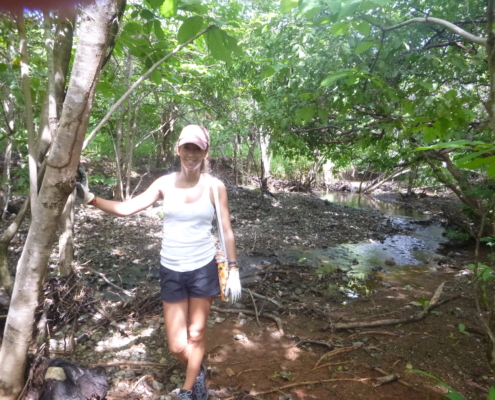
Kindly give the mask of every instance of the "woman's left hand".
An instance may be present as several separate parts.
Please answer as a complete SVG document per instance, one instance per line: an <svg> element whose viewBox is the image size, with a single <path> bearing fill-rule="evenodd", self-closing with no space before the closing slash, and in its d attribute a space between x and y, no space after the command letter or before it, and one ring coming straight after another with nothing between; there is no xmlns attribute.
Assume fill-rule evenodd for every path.
<svg viewBox="0 0 495 400"><path fill-rule="evenodd" d="M239 274L239 268L230 268L225 290L225 296L229 298L232 303L236 303L240 299L241 293L241 286Z"/></svg>

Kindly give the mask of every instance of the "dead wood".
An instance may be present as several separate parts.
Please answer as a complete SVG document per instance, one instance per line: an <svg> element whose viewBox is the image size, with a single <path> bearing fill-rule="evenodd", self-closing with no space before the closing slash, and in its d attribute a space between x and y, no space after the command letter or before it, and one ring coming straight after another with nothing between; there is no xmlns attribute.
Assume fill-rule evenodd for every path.
<svg viewBox="0 0 495 400"><path fill-rule="evenodd" d="M278 387L267 391L250 393L250 394L254 396L258 396L275 392L279 391L293 387L305 385L313 385L317 384L335 382L343 381L364 382L368 382L374 378L360 378L356 379L346 378L341 379L332 379L313 381L302 382L294 383ZM225 400L230 400L234 399L234 397L231 397Z"/></svg>
<svg viewBox="0 0 495 400"><path fill-rule="evenodd" d="M251 290L247 289L251 297L251 298L255 311L256 320L259 327L261 328L261 324L259 320L257 306L252 293Z"/></svg>
<svg viewBox="0 0 495 400"><path fill-rule="evenodd" d="M212 305L211 310L223 313L232 313L237 314L241 312L248 315L257 315L254 311L242 309L225 309L214 306L213 307ZM263 313L259 316L268 318L274 320L276 323L280 334L283 336L284 334L282 322L280 318L271 314Z"/></svg>
<svg viewBox="0 0 495 400"><path fill-rule="evenodd" d="M78 267L77 270L87 270L93 273L98 275L108 284L116 289L121 291L127 296L132 298L136 297L134 293L126 290L115 284L108 279L105 274L104 274L89 267L85 266L86 267Z"/></svg>
<svg viewBox="0 0 495 400"><path fill-rule="evenodd" d="M346 347L335 349L327 353L320 357L320 358L313 368L312 370L314 370L317 368L321 361L330 357L341 354L346 353L350 351L355 350L359 348L358 346L354 346L350 347Z"/></svg>
<svg viewBox="0 0 495 400"><path fill-rule="evenodd" d="M392 375L387 375L376 379L375 386L380 386L384 384L396 381L400 378L400 375L396 374L390 374Z"/></svg>
<svg viewBox="0 0 495 400"><path fill-rule="evenodd" d="M428 305L424 310L419 313L415 315L403 318L389 319L366 322L337 323L333 325L333 329L339 330L357 328L366 328L382 326L404 324L420 321L426 317L429 311L430 311L438 306L461 296L455 296L449 299L446 299L439 304L439 298L441 295L445 282L443 282L436 290Z"/></svg>
<svg viewBox="0 0 495 400"><path fill-rule="evenodd" d="M90 364L90 367L109 367L123 365L144 366L167 368L171 367L168 365L153 362L143 361L114 361L114 362Z"/></svg>
<svg viewBox="0 0 495 400"><path fill-rule="evenodd" d="M397 378L397 382L415 391L418 391L415 387L401 379L400 380L400 376L398 380ZM386 376L390 375L385 371L382 369L378 367L377 367L372 368L372 369Z"/></svg>
<svg viewBox="0 0 495 400"><path fill-rule="evenodd" d="M254 297L268 301L272 303L279 308L282 308L282 305L272 298L265 296L259 294L251 291L248 289L242 289L242 292L248 292Z"/></svg>
<svg viewBox="0 0 495 400"><path fill-rule="evenodd" d="M333 349L336 347L331 343L329 343L325 341L307 340L303 339L296 343L293 347L297 347L302 344L305 343L315 344L325 346L331 349Z"/></svg>

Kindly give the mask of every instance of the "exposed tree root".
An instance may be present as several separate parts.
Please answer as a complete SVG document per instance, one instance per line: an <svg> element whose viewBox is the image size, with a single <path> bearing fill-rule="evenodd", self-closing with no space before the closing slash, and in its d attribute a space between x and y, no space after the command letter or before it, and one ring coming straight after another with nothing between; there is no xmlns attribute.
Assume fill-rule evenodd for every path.
<svg viewBox="0 0 495 400"><path fill-rule="evenodd" d="M316 370L319 365L321 361L330 357L344 353L346 353L350 351L355 350L359 348L358 346L355 346L351 347L345 347L336 349L329 352L320 357L320 358L313 368L312 370Z"/></svg>
<svg viewBox="0 0 495 400"><path fill-rule="evenodd" d="M382 326L403 324L415 322L419 321L423 319L427 316L428 312L442 304L460 297L463 295L458 295L440 302L439 301L445 282L443 282L436 290L428 305L424 310L417 314L409 317L402 318L378 320L374 321L367 322L363 322L337 323L332 326L333 329L338 330L357 328L368 328Z"/></svg>

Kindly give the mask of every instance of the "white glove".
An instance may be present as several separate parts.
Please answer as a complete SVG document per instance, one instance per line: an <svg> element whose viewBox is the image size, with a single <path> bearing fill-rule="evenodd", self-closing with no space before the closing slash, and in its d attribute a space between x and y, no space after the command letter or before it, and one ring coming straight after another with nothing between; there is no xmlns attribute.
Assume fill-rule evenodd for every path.
<svg viewBox="0 0 495 400"><path fill-rule="evenodd" d="M95 195L89 191L89 187L88 182L87 175L84 168L80 164L78 167L78 171L80 182L76 182L76 186L77 198L81 199L82 203L87 204L92 201Z"/></svg>
<svg viewBox="0 0 495 400"><path fill-rule="evenodd" d="M229 274L226 285L225 292L225 296L229 298L232 303L236 303L240 299L241 295L241 286L238 268L233 268L229 270Z"/></svg>

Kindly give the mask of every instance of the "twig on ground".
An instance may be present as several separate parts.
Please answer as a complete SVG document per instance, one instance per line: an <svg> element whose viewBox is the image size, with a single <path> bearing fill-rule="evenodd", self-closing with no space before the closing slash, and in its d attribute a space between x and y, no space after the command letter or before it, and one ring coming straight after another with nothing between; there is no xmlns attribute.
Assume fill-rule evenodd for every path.
<svg viewBox="0 0 495 400"><path fill-rule="evenodd" d="M449 299L446 299L439 303L438 301L443 289L445 282L443 282L437 289L434 294L429 303L428 307L419 313L413 316L403 318L380 320L365 322L337 323L333 325L333 329L339 330L357 328L373 327L382 326L403 324L415 322L419 321L425 318L428 312L440 305L459 297L461 296L455 296Z"/></svg>
<svg viewBox="0 0 495 400"><path fill-rule="evenodd" d="M237 377L243 373L251 371L259 371L262 369L247 369L249 370L244 370L238 373L236 376Z"/></svg>
<svg viewBox="0 0 495 400"><path fill-rule="evenodd" d="M143 375L136 383L132 388L129 393L129 394L133 393L137 386L144 380L153 376L149 375Z"/></svg>
<svg viewBox="0 0 495 400"><path fill-rule="evenodd" d="M305 339L301 340L292 346L294 347L298 347L300 344L307 343L315 344L325 346L331 349L334 349L335 347L333 344L325 342L326 341L307 340L303 340Z"/></svg>
<svg viewBox="0 0 495 400"><path fill-rule="evenodd" d="M103 280L111 286L121 291L126 295L133 298L135 297L135 293L126 290L115 284L108 279L105 274L104 274L89 267L78 267L77 270L89 270L89 271L102 277Z"/></svg>
<svg viewBox="0 0 495 400"><path fill-rule="evenodd" d="M349 363L349 361L347 361L343 362L329 363L320 365L317 367L312 369L314 370L329 366L340 365L338 366Z"/></svg>
<svg viewBox="0 0 495 400"><path fill-rule="evenodd" d="M418 391L414 386L408 383L401 379L397 379L397 383L398 382L404 386L405 386L415 391ZM386 376L387 376L390 374L378 367L377 367L372 368L372 369Z"/></svg>
<svg viewBox="0 0 495 400"><path fill-rule="evenodd" d="M223 313L232 313L236 314L240 312L241 312L248 315L255 315L255 312L251 311L252 310L240 309L225 309L214 306L212 306L211 309L212 310ZM260 314L260 316L268 318L274 320L276 323L280 334L283 336L284 334L282 322L280 318L271 314L269 314L263 313L265 314Z"/></svg>
<svg viewBox="0 0 495 400"><path fill-rule="evenodd" d="M170 365L162 364L154 362L142 361L132 361L128 360L126 361L116 361L104 363L100 363L90 364L91 367L99 367L97 366L106 367L110 367L122 365L144 366L167 368L171 366Z"/></svg>
<svg viewBox="0 0 495 400"><path fill-rule="evenodd" d="M313 368L312 370L315 370L319 365L321 361L327 358L354 350L358 349L360 347L356 346L352 346L354 347L346 347L335 349L327 353L320 357L320 358Z"/></svg>
<svg viewBox="0 0 495 400"><path fill-rule="evenodd" d="M391 375L386 375L382 377L377 378L375 384L373 385L377 386L380 386L384 384L396 381L400 379L400 375L396 374L389 374Z"/></svg>
<svg viewBox="0 0 495 400"><path fill-rule="evenodd" d="M349 336L349 339L353 338L353 337L361 335L365 335L369 334L371 335L376 334L399 337L403 336L405 336L397 333L382 331L361 331L363 332L358 332L353 334Z"/></svg>
<svg viewBox="0 0 495 400"><path fill-rule="evenodd" d="M257 298L266 300L272 303L279 308L282 308L282 305L278 302L272 298L258 294L259 293L252 292L248 289L242 289L242 292L249 292L253 294L251 295Z"/></svg>
<svg viewBox="0 0 495 400"><path fill-rule="evenodd" d="M252 293L251 290L247 289L251 297L255 311L255 315L258 326L261 328L261 324L259 320L257 306Z"/></svg>
<svg viewBox="0 0 495 400"><path fill-rule="evenodd" d="M294 383L286 385L280 387L265 391L261 392L255 392L250 395L257 396L267 394L283 390L288 388L305 385L312 385L320 383L336 382L341 381L367 382L374 378L364 378L356 379L346 378L341 379L333 379L313 381ZM233 399L233 397L230 398L225 400Z"/></svg>

